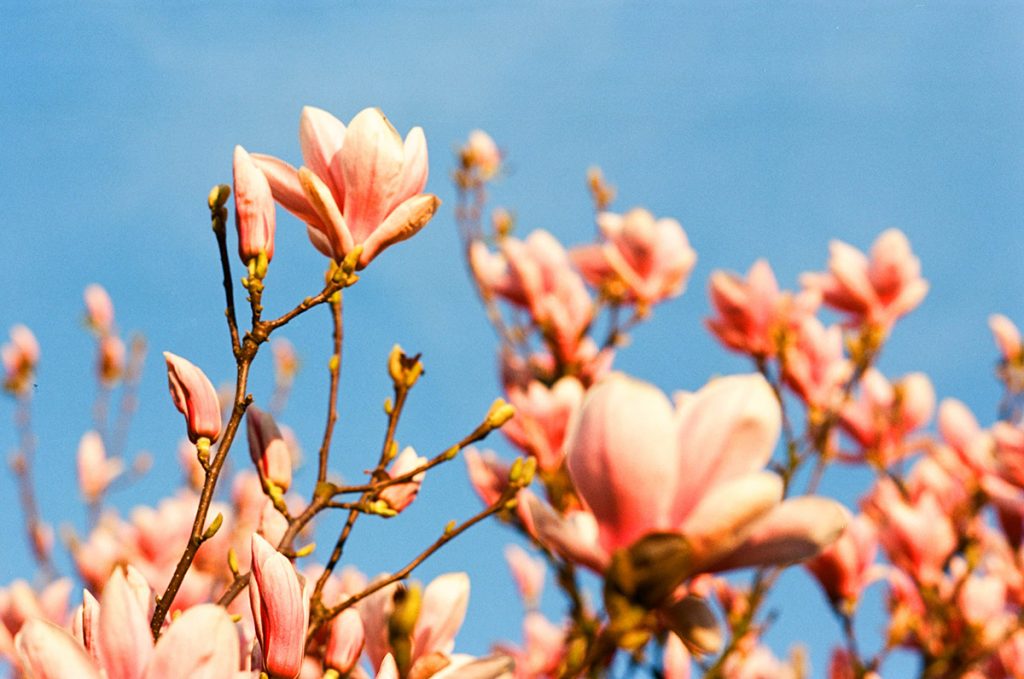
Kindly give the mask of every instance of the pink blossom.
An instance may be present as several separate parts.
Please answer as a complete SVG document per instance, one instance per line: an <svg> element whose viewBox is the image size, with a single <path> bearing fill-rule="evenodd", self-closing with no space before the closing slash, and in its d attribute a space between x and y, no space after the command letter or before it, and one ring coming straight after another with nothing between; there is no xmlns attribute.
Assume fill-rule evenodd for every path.
<svg viewBox="0 0 1024 679"><path fill-rule="evenodd" d="M602 211L597 217L597 223L607 242L575 248L572 253L572 260L590 284L616 296L616 288L621 288L621 297L644 305L651 305L682 293L689 275L696 261L696 254L690 246L685 231L676 220L668 218L656 220L650 212L641 208L636 208L622 215Z"/></svg>
<svg viewBox="0 0 1024 679"><path fill-rule="evenodd" d="M495 177L500 170L502 159L501 151L490 135L478 129L470 132L467 140L460 151L460 158L464 168L475 170L481 180L487 181Z"/></svg>
<svg viewBox="0 0 1024 679"><path fill-rule="evenodd" d="M874 525L866 516L861 515L854 518L840 537L818 555L805 563L806 568L814 575L834 605L842 604L847 607L852 607L859 599L864 589L882 574L881 568L873 566L877 548L877 530Z"/></svg>
<svg viewBox="0 0 1024 679"><path fill-rule="evenodd" d="M91 284L85 288L84 295L86 310L86 320L90 328L102 336L110 334L113 330L114 314L114 308L110 297L106 290L99 284Z"/></svg>
<svg viewBox="0 0 1024 679"><path fill-rule="evenodd" d="M925 492L915 499L909 501L904 498L893 482L883 478L876 485L871 495L865 500L864 510L875 522L879 529L879 539L890 561L897 567L912 576L919 583L934 584L942 579L946 561L957 546L957 536L951 521L942 508L937 498L930 492Z"/></svg>
<svg viewBox="0 0 1024 679"><path fill-rule="evenodd" d="M515 679L537 679L556 676L558 668L564 657L566 648L566 630L551 622L539 612L530 611L523 618L523 648L500 644L497 649L515 659Z"/></svg>
<svg viewBox="0 0 1024 679"><path fill-rule="evenodd" d="M766 260L758 260L750 268L745 279L734 273L716 271L711 274L709 289L716 316L706 321L709 329L728 349L758 357L774 357L786 342L787 336L795 332L803 320L814 313L821 300L817 293L805 291L795 295L780 291L775 276Z"/></svg>
<svg viewBox="0 0 1024 679"><path fill-rule="evenodd" d="M989 317L989 326L1004 361L1010 363L1021 360L1024 356L1024 347L1022 343L1020 332L1012 321L1007 317L1001 314L995 314Z"/></svg>
<svg viewBox="0 0 1024 679"><path fill-rule="evenodd" d="M0 348L0 358L6 375L4 384L5 388L13 393L17 394L26 392L29 387L39 360L40 352L39 346L33 333L26 326L18 324L11 328L10 333L11 341Z"/></svg>
<svg viewBox="0 0 1024 679"><path fill-rule="evenodd" d="M305 579L295 571L288 559L257 534L252 535L252 575L249 588L251 607L256 629L256 635L262 651L264 669L273 677L295 677L301 668L305 646L305 637L309 616L309 602L305 587Z"/></svg>
<svg viewBox="0 0 1024 679"><path fill-rule="evenodd" d="M107 457L101 436L95 432L88 432L82 438L79 445L77 458L79 482L80 489L84 498L89 502L95 502L103 495L110 483L123 472L123 463L120 459Z"/></svg>
<svg viewBox="0 0 1024 679"><path fill-rule="evenodd" d="M428 173L426 141L421 127L413 128L404 141L380 110L369 108L358 113L347 126L328 112L308 106L301 112L299 137L305 166L298 170L278 158L257 154L251 157L268 178L275 200L305 222L310 240L321 253L339 262L358 245L364 246L357 265L362 269L387 247L414 235L430 220L440 203L436 196L423 193Z"/></svg>
<svg viewBox="0 0 1024 679"><path fill-rule="evenodd" d="M331 621L328 639L324 654L324 665L328 668L335 670L344 676L353 669L358 661L364 645L365 635L362 620L355 608L348 608L343 611Z"/></svg>
<svg viewBox="0 0 1024 679"><path fill-rule="evenodd" d="M500 460L492 450L481 452L471 446L463 454L470 482L480 499L487 505L492 505L498 500L509 484L510 464Z"/></svg>
<svg viewBox="0 0 1024 679"><path fill-rule="evenodd" d="M272 416L253 405L246 410L247 429L250 457L259 470L262 477L285 493L290 488L292 476L292 463L290 450Z"/></svg>
<svg viewBox="0 0 1024 679"><path fill-rule="evenodd" d="M935 397L934 390L928 377L922 373L911 373L892 385L879 371L872 368L865 372L860 382L859 396L855 401L849 402L842 408L840 420L844 430L853 438L862 449L858 457L872 462L884 469L913 451L907 440L910 434L926 425L931 418L935 407Z"/></svg>
<svg viewBox="0 0 1024 679"><path fill-rule="evenodd" d="M29 671L31 676L37 679L67 679L72 676L78 679L100 679L103 675L83 648L62 628L41 619L33 619L25 624L14 640L20 659L21 666Z"/></svg>
<svg viewBox="0 0 1024 679"><path fill-rule="evenodd" d="M298 370L299 360L293 344L284 337L276 337L271 343L274 365L275 382L285 388L290 387Z"/></svg>
<svg viewBox="0 0 1024 679"><path fill-rule="evenodd" d="M195 444L201 437L213 442L219 437L222 425L221 410L216 391L207 376L195 365L183 358L168 352L163 352L167 366L169 387L175 406L185 417L189 438Z"/></svg>
<svg viewBox="0 0 1024 679"><path fill-rule="evenodd" d="M759 375L725 377L712 381L697 393L682 396L674 414L670 401L655 387L615 373L590 390L566 445L569 473L588 510L562 520L536 501L529 504L541 538L570 558L601 571L609 564L611 553L653 532L678 532L688 540L693 573L748 566L794 562L811 556L836 539L846 523L846 511L834 501L817 498L801 498L781 503L782 487L779 477L761 470L770 458L779 435L781 415L777 401L768 383ZM579 515L591 515L595 531Z"/></svg>
<svg viewBox="0 0 1024 679"><path fill-rule="evenodd" d="M782 363L784 380L804 401L814 411L821 413L836 412L842 405L845 387L852 375L853 366L844 356L842 330L837 325L826 328L815 316L806 316L795 331L795 341L786 344Z"/></svg>
<svg viewBox="0 0 1024 679"><path fill-rule="evenodd" d="M415 500L426 472L421 472L414 476L409 481L389 486L380 492L379 496L393 511L400 512ZM427 463L427 458L417 455L413 447L406 447L393 463L388 474L390 478L396 478L413 471Z"/></svg>
<svg viewBox="0 0 1024 679"><path fill-rule="evenodd" d="M97 372L99 380L106 385L111 386L120 379L125 370L125 344L117 335L107 335L100 340L97 367Z"/></svg>
<svg viewBox="0 0 1024 679"><path fill-rule="evenodd" d="M238 236L238 246L239 256L244 264L264 254L268 263L273 258L276 221L276 212L270 185L266 177L246 150L240 146L236 146L233 155L233 175L236 225Z"/></svg>
<svg viewBox="0 0 1024 679"><path fill-rule="evenodd" d="M554 472L561 466L564 458L564 442L568 423L578 410L583 398L584 390L579 380L574 377L563 377L550 388L535 379L524 388L514 385L508 387L508 400L516 408L516 415L501 430L508 438L525 453L535 457L541 471Z"/></svg>
<svg viewBox="0 0 1024 679"><path fill-rule="evenodd" d="M913 254L906 236L898 229L889 229L880 235L871 248L870 259L857 249L840 241L831 241L830 250L829 273L805 273L801 280L807 288L820 291L826 304L847 314L851 325L867 324L887 332L898 319L918 306L928 292L928 283L920 276L920 261Z"/></svg>
<svg viewBox="0 0 1024 679"><path fill-rule="evenodd" d="M572 363L577 360L583 335L593 316L593 306L580 275L574 270L562 245L549 232L538 230L533 232L523 241L509 237L501 240L501 253L491 254L482 243L476 242L470 247L470 264L474 274L485 294L496 294L517 305L527 309L560 363Z"/></svg>

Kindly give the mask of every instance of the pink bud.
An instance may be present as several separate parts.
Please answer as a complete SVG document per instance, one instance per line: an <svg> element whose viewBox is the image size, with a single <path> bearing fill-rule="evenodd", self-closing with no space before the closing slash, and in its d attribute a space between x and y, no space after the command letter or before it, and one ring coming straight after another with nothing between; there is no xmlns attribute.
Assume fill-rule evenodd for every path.
<svg viewBox="0 0 1024 679"><path fill-rule="evenodd" d="M97 371L100 381L107 385L112 385L120 379L125 370L125 346L122 340L115 335L107 335L100 340L97 367Z"/></svg>
<svg viewBox="0 0 1024 679"><path fill-rule="evenodd" d="M272 416L251 405L247 411L247 429L250 455L263 477L277 486L285 492L289 489L292 477L292 463L289 448Z"/></svg>
<svg viewBox="0 0 1024 679"><path fill-rule="evenodd" d="M274 240L276 220L275 206L270 186L265 175L256 165L248 153L240 145L234 148L233 169L236 225L239 239L239 255L244 264L255 258L263 251L268 262L272 259L274 252Z"/></svg>
<svg viewBox="0 0 1024 679"><path fill-rule="evenodd" d="M96 502L103 494L111 482L122 472L123 464L119 459L108 459L105 450L102 440L97 432L88 432L81 439L78 450L78 471L80 491L88 503Z"/></svg>
<svg viewBox="0 0 1024 679"><path fill-rule="evenodd" d="M4 387L14 393L25 393L30 385L38 362L40 353L39 346L33 333L25 325L16 325L10 331L11 341L0 348L0 358L6 374Z"/></svg>
<svg viewBox="0 0 1024 679"><path fill-rule="evenodd" d="M467 140L460 151L461 160L464 168L476 170L482 180L488 180L494 177L500 169L502 158L501 152L491 136L482 130L477 129L470 132Z"/></svg>
<svg viewBox="0 0 1024 679"><path fill-rule="evenodd" d="M164 352L168 373L169 388L176 407L185 417L189 438L194 444L201 438L206 438L213 442L219 437L222 424L220 407L216 391L210 381L201 370L186 359L168 352Z"/></svg>
<svg viewBox="0 0 1024 679"><path fill-rule="evenodd" d="M305 589L305 579L297 573L287 558L278 552L265 540L257 534L252 535L252 576L249 589L251 606L258 640L263 653L264 669L272 676L295 677L300 670L305 652L305 638L309 614L309 604Z"/></svg>
<svg viewBox="0 0 1024 679"><path fill-rule="evenodd" d="M997 346L1005 362L1012 362L1020 359L1024 354L1020 332L1012 321L1007 317L1001 314L995 314L989 317L989 325Z"/></svg>
<svg viewBox="0 0 1024 679"><path fill-rule="evenodd" d="M417 495L426 472L419 472L410 481L389 486L380 492L379 497L387 503L389 507L395 511L400 512L413 502ZM396 478L411 472L427 463L427 458L417 455L413 447L406 447L396 459L388 473L390 478Z"/></svg>
<svg viewBox="0 0 1024 679"><path fill-rule="evenodd" d="M545 562L541 559L532 557L524 550L516 545L508 545L505 550L505 557L521 597L528 608L533 608L538 605L546 574Z"/></svg>
<svg viewBox="0 0 1024 679"><path fill-rule="evenodd" d="M110 296L102 286L97 284L91 284L84 290L84 299L86 307L86 318L90 327L102 336L111 333L113 328L114 310Z"/></svg>
<svg viewBox="0 0 1024 679"><path fill-rule="evenodd" d="M359 614L355 608L347 608L331 622L327 644L324 653L324 663L327 668L337 670L343 677L352 670L358 661L364 645L365 635L362 621Z"/></svg>

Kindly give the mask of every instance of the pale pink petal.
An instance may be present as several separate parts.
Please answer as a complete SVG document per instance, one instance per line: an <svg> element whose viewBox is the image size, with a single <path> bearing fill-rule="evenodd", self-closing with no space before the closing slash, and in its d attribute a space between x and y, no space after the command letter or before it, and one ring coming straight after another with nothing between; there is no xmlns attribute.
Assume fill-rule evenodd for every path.
<svg viewBox="0 0 1024 679"><path fill-rule="evenodd" d="M423 192L427 181L429 168L427 147L424 133L422 128L418 126L413 128L406 136L403 147L402 182L393 205L392 209L409 198Z"/></svg>
<svg viewBox="0 0 1024 679"><path fill-rule="evenodd" d="M396 207L362 242L364 249L359 261L359 268L364 267L383 250L396 243L408 239L417 233L430 221L440 204L440 200L432 194L419 194L408 199Z"/></svg>
<svg viewBox="0 0 1024 679"><path fill-rule="evenodd" d="M304 106L300 117L299 140L304 163L327 184L336 202L339 206L344 204L344 185L339 166L333 162L343 145L346 132L345 125L329 112L312 106Z"/></svg>
<svg viewBox="0 0 1024 679"><path fill-rule="evenodd" d="M414 659L437 652L447 656L454 648L454 638L462 624L468 604L470 585L468 574L460 572L441 575L433 580L424 590L420 612L413 635L413 645L412 658Z"/></svg>
<svg viewBox="0 0 1024 679"><path fill-rule="evenodd" d="M330 244L335 260L341 260L354 246L355 242L347 222L326 185L317 175L307 168L303 167L299 170L298 175L301 186L309 202L319 217L319 223L323 225L323 232Z"/></svg>
<svg viewBox="0 0 1024 679"><path fill-rule="evenodd" d="M143 679L221 679L234 676L240 667L240 641L237 629L230 616L223 607L212 604L200 604L185 611L161 636Z"/></svg>
<svg viewBox="0 0 1024 679"><path fill-rule="evenodd" d="M369 236L385 219L402 185L402 170L404 158L404 145L401 137L379 109L368 108L360 112L350 121L341 155L341 165L345 186L344 215L355 242L365 242Z"/></svg>
<svg viewBox="0 0 1024 679"><path fill-rule="evenodd" d="M553 508L531 494L525 494L526 511L530 518L533 530L541 543L570 560L586 566L601 574L610 563L610 554L599 545L597 539L597 524L592 515L587 512L575 512L568 518L564 518L555 512Z"/></svg>
<svg viewBox="0 0 1024 679"><path fill-rule="evenodd" d="M101 679L102 674L79 643L63 629L49 622L37 618L26 622L15 638L15 643L22 667L26 669L34 679Z"/></svg>
<svg viewBox="0 0 1024 679"><path fill-rule="evenodd" d="M135 591L128 583L121 568L116 568L103 590L100 601L99 628L99 656L109 679L136 679L142 676L153 650L153 642L146 613L141 606Z"/></svg>
<svg viewBox="0 0 1024 679"><path fill-rule="evenodd" d="M664 669L664 679L691 679L691 656L680 638L673 633L669 633L665 644L663 661Z"/></svg>
<svg viewBox="0 0 1024 679"><path fill-rule="evenodd" d="M318 215L306 196L298 177L298 171L291 165L275 157L263 154L253 153L249 156L265 175L270 185L273 197L283 207L304 222L321 231L326 229L325 224Z"/></svg>

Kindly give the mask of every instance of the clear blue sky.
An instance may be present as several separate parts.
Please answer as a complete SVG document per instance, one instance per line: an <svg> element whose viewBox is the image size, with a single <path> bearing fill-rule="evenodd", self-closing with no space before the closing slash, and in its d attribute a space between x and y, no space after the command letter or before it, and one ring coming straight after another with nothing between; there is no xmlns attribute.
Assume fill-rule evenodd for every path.
<svg viewBox="0 0 1024 679"><path fill-rule="evenodd" d="M989 423L998 398L986 317L996 310L1024 322L1024 151L1024 6L1005 3L825 3L395 2L250 3L169 3L144 9L134 3L0 3L0 197L0 330L21 321L35 329L44 350L36 397L45 517L82 523L72 465L78 438L91 424L93 344L80 325L82 289L90 282L104 283L116 302L120 327L146 331L152 350L130 448L151 450L157 463L148 481L115 499L125 509L178 478L174 450L181 431L157 357L164 349L188 356L219 382L232 374L223 322L219 272L204 199L211 184L229 180L233 144L298 161L297 122L302 104L318 105L346 120L365 106L380 106L402 131L419 123L426 131L432 159L429 188L446 202L424 233L381 256L346 298L346 350L337 468L350 476L368 465L381 437L380 403L389 391L383 363L393 342L424 354L428 374L414 394L398 438L426 454L442 449L470 429L498 391L490 331L464 276L452 217L451 150L474 127L486 128L508 152L512 174L496 191L497 202L516 209L522 229L547 228L568 243L583 242L593 233L583 172L597 162L619 189L619 208L641 205L681 221L700 257L686 296L660 308L616 365L669 390L698 388L711 374L746 369L703 331L707 275L716 268L745 270L756 257L768 257L784 285L793 286L800 271L824 267L830 237L865 247L889 225L906 231L933 287L925 304L902 324L881 363L892 374L924 369L941 397L957 395ZM465 567L474 579L471 608L459 647L480 653L495 639L518 637L515 602L500 553L508 533L491 525L471 534L424 567L424 576ZM420 503L398 521L363 523L352 543L352 558L370 572L399 566L451 519L477 510L460 464L428 475ZM321 311L286 332L299 346L306 363L286 418L310 450L322 429L329 322ZM318 288L324 265L296 221L282 212L265 303L272 313ZM812 583L796 571L775 600L783 614L771 638L780 653L792 639L810 642L818 676L835 629ZM0 581L30 572L18 529L0 533ZM861 490L862 474L836 470L825 486L850 503ZM10 403L0 403L0 452L14 447ZM16 513L13 484L0 478L4 515ZM252 387L258 401L270 393L265 361ZM552 590L545 601L552 612L561 604Z"/></svg>

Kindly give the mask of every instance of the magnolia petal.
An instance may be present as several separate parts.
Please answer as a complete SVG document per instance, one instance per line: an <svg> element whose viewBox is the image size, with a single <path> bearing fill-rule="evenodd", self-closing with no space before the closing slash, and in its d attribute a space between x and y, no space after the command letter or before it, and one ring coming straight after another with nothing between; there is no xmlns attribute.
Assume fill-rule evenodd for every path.
<svg viewBox="0 0 1024 679"><path fill-rule="evenodd" d="M333 161L343 147L346 131L345 124L325 110L310 106L304 106L300 117L299 140L304 163L327 184L337 204L344 205L344 184L339 167Z"/></svg>
<svg viewBox="0 0 1024 679"><path fill-rule="evenodd" d="M419 194L405 201L396 207L379 226L368 235L363 243L363 251L359 260L359 268L363 268L383 250L395 243L408 239L417 233L430 221L440 204L440 199L431 194Z"/></svg>
<svg viewBox="0 0 1024 679"><path fill-rule="evenodd" d="M299 180L296 168L284 161L272 156L256 153L250 153L250 158L265 175L270 186L273 197L279 204L298 218L320 230L324 229L324 224L308 200Z"/></svg>
<svg viewBox="0 0 1024 679"><path fill-rule="evenodd" d="M153 642L146 615L133 588L129 584L121 568L116 568L104 588L100 601L99 624L99 657L109 679L137 679L142 676L153 649Z"/></svg>
<svg viewBox="0 0 1024 679"><path fill-rule="evenodd" d="M402 171L405 153L403 139L379 109L368 108L360 112L350 121L340 159L345 185L344 215L356 242L364 242L369 236L386 218L402 185Z"/></svg>
<svg viewBox="0 0 1024 679"><path fill-rule="evenodd" d="M340 260L354 247L354 241L346 221L326 184L316 174L304 167L299 170L298 175L302 188L310 204L314 209L319 217L320 223L324 225L323 232L330 244L335 259Z"/></svg>
<svg viewBox="0 0 1024 679"><path fill-rule="evenodd" d="M58 626L38 618L33 618L25 623L15 638L15 645L23 668L35 679L101 679L101 672L93 663L85 651L72 636Z"/></svg>
<svg viewBox="0 0 1024 679"><path fill-rule="evenodd" d="M412 658L417 658L436 652L448 655L454 648L454 638L463 622L468 604L470 585L469 577L465 572L444 574L434 579L424 590L420 612L414 631Z"/></svg>
<svg viewBox="0 0 1024 679"><path fill-rule="evenodd" d="M692 550L694 572L706 571L713 564L737 548L749 534L759 520L772 510L781 501L783 492L781 478L769 472L759 472L721 483L709 490L681 527L681 531L687 539Z"/></svg>
<svg viewBox="0 0 1024 679"><path fill-rule="evenodd" d="M392 209L409 198L422 193L426 185L429 170L426 140L423 129L418 126L409 131L405 139L403 151L404 155L402 171L402 182L393 205Z"/></svg>
<svg viewBox="0 0 1024 679"><path fill-rule="evenodd" d="M713 570L717 571L761 565L787 565L810 558L835 541L842 533L850 519L850 514L840 503L825 498L806 496L785 501L756 524L746 539L730 554L713 565Z"/></svg>
<svg viewBox="0 0 1024 679"><path fill-rule="evenodd" d="M230 616L224 608L213 604L200 604L185 611L161 636L144 675L144 679L220 679L234 676L240 666L240 644L238 632Z"/></svg>
<svg viewBox="0 0 1024 679"><path fill-rule="evenodd" d="M596 540L596 523L591 515L585 512L579 512L575 514L591 516L592 531L582 530L555 512L555 510L532 494L527 494L525 498L526 513L529 517L537 537L544 545L556 551L567 559L584 565L599 573L606 569L610 561L609 553L601 549Z"/></svg>

